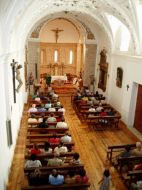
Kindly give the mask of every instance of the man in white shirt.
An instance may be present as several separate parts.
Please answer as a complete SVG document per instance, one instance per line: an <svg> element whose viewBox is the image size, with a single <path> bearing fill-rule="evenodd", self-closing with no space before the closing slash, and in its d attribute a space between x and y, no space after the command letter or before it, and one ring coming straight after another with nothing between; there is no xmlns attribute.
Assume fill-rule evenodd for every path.
<svg viewBox="0 0 142 190"><path fill-rule="evenodd" d="M47 120L47 122L49 125L48 124L49 128L55 128L55 125L52 125L48 123L53 123L57 122L57 119L55 118L53 113L51 113Z"/></svg>
<svg viewBox="0 0 142 190"><path fill-rule="evenodd" d="M58 112L63 112L63 116L65 113L65 107L64 109L62 105L58 110Z"/></svg>
<svg viewBox="0 0 142 190"><path fill-rule="evenodd" d="M61 138L61 142L64 143L70 143L72 141L72 137L70 136L68 132L62 137Z"/></svg>
<svg viewBox="0 0 142 190"><path fill-rule="evenodd" d="M25 168L36 167L41 167L42 165L39 159L38 161L36 158L36 155L34 154L32 154L30 160L27 160L25 164Z"/></svg>
<svg viewBox="0 0 142 190"><path fill-rule="evenodd" d="M60 122L57 122L56 128L63 128L67 129L68 128L67 124L63 118Z"/></svg>
<svg viewBox="0 0 142 190"><path fill-rule="evenodd" d="M48 112L55 112L56 110L52 105L48 110Z"/></svg>
<svg viewBox="0 0 142 190"><path fill-rule="evenodd" d="M68 151L68 150L66 146L61 142L59 145L60 146L55 147L54 152L58 154L63 153L69 152Z"/></svg>

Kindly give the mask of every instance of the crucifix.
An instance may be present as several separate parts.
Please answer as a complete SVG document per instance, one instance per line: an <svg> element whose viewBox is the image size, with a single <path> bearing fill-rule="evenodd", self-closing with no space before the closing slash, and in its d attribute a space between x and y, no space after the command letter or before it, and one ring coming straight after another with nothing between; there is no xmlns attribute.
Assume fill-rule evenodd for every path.
<svg viewBox="0 0 142 190"><path fill-rule="evenodd" d="M22 67L23 66L19 64L18 66L18 62L16 62L13 58L11 65L12 69L13 81L13 91L14 99L14 103L16 103L16 91L18 94L20 87L21 89L22 84L23 84L20 74L20 70ZM18 82L18 85L16 89L15 78ZM16 72L16 77L15 75Z"/></svg>
<svg viewBox="0 0 142 190"><path fill-rule="evenodd" d="M14 103L16 103L16 96L15 85L16 87L15 82L15 73L16 69L15 71L17 63L14 59L12 59L11 68L12 66L12 71L13 85L13 93L14 99Z"/></svg>
<svg viewBox="0 0 142 190"><path fill-rule="evenodd" d="M52 29L53 32L55 32L56 43L57 43L59 36L59 32L60 32L64 31L61 29L55 28L57 29Z"/></svg>

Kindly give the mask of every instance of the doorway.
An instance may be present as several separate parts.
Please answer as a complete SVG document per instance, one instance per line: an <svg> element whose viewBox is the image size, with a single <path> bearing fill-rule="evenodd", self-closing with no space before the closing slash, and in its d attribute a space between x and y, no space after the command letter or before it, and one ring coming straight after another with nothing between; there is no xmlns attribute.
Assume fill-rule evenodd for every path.
<svg viewBox="0 0 142 190"><path fill-rule="evenodd" d="M138 85L138 91L137 95L136 108L135 113L134 126L138 131L142 133L142 85Z"/></svg>

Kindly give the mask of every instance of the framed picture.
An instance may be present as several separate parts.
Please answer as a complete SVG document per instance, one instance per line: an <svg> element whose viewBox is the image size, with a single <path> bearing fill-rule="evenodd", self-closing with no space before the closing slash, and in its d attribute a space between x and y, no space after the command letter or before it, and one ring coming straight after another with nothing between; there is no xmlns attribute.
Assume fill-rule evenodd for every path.
<svg viewBox="0 0 142 190"><path fill-rule="evenodd" d="M13 142L12 137L11 123L11 120L6 120L6 124L7 136L7 142L8 146L11 146Z"/></svg>
<svg viewBox="0 0 142 190"><path fill-rule="evenodd" d="M123 71L123 69L119 67L118 66L117 71L116 82L116 86L120 88L122 87Z"/></svg>

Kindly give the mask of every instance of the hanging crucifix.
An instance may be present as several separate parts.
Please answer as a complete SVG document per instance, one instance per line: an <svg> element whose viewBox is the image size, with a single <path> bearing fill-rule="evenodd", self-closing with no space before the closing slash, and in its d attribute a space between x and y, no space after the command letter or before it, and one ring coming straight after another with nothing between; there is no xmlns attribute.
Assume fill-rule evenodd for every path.
<svg viewBox="0 0 142 190"><path fill-rule="evenodd" d="M22 65L18 65L18 61L17 63L13 58L11 65L12 69L13 81L13 89L14 103L16 103L16 91L18 94L20 87L21 87L23 83L21 79L20 72L21 67L22 69ZM16 89L16 83L15 78L16 78L17 82L18 80L18 85ZM16 73L16 77L15 77L15 73Z"/></svg>
<svg viewBox="0 0 142 190"><path fill-rule="evenodd" d="M55 32L55 36L56 42L57 43L59 36L59 32L60 32L64 31L61 29L55 28L57 29L52 29L53 32Z"/></svg>

